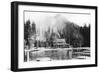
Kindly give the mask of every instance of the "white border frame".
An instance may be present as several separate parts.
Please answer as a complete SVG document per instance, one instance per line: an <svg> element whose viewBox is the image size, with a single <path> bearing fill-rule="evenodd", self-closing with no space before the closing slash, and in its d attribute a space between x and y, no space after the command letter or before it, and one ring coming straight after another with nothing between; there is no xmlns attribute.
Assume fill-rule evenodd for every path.
<svg viewBox="0 0 100 73"><path fill-rule="evenodd" d="M18 68L30 68L43 67L58 66L63 66L67 65L65 66L81 65L95 64L95 20L96 22L95 17L95 10L91 9L85 9L79 8L81 9L77 8L69 8L65 7L67 8L53 7L46 7L42 6L44 7L38 6L31 6L23 5L19 5L18 8L18 19L19 23L18 21L19 26L18 29L19 27L18 34L19 34L18 39L19 37L18 41L19 39L18 45L19 43L18 50ZM82 61L78 60L76 62L76 59L73 63L73 60L71 63L71 60L66 62L67 61L57 61L53 62L55 61L51 62L46 61L48 62L30 62L26 63L22 60L25 60L22 58L24 58L23 54L24 50L23 52L24 48L23 41L24 35L21 35L25 32L22 30L24 30L23 26L24 28L23 17L23 12L24 10L28 10L37 11L37 10L42 11L54 11L58 12L61 11L59 12L64 11L66 12L67 9L67 12L73 12L71 11L76 12L78 9L78 12L83 13L90 13L91 15L91 59L89 60L80 60Z"/></svg>

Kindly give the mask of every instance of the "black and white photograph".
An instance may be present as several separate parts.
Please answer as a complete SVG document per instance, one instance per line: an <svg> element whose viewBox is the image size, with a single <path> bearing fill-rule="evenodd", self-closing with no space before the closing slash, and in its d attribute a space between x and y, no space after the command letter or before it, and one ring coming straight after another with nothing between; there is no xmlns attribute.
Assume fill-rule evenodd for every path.
<svg viewBox="0 0 100 73"><path fill-rule="evenodd" d="M12 31L12 35L11 42L12 40L11 57L11 67L12 71L24 71L37 70L56 69L68 68L87 67L92 67L97 66L97 7L95 6L74 5L56 4L40 3L20 2L12 2L12 7L11 11L12 17L12 22L11 27Z"/></svg>
<svg viewBox="0 0 100 73"><path fill-rule="evenodd" d="M31 61L38 61L36 62L43 61L47 61L64 60L71 60L80 59L78 60L85 59L90 59L91 57L90 53L91 53L90 37L91 19L91 15L88 13L82 13L64 12L66 13L60 12L62 13L56 12L48 12L44 11L40 12L32 11L24 11L24 20L25 18L24 27L24 62Z"/></svg>

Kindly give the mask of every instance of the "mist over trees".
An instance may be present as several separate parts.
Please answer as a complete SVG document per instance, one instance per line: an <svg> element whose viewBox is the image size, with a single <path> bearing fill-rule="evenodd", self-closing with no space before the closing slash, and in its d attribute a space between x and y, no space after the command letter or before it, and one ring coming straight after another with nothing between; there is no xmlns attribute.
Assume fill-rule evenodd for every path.
<svg viewBox="0 0 100 73"><path fill-rule="evenodd" d="M56 34L57 33L54 33L53 29L50 29L50 26L46 32L45 30L44 37L45 37L47 46L53 47L53 42L55 38Z"/></svg>
<svg viewBox="0 0 100 73"><path fill-rule="evenodd" d="M65 39L66 43L68 43L74 47L81 47L81 46L83 43L83 38L80 32L80 27L77 25L71 22L66 22L65 24L65 28L64 26L63 30L59 31L58 29L58 33L59 33L61 38Z"/></svg>
<svg viewBox="0 0 100 73"><path fill-rule="evenodd" d="M81 27L73 23L69 22L64 24L66 24L66 25L64 29L62 30L58 30L58 32L61 38L63 38L67 41L65 42L68 43L74 47L90 47L90 24L89 26L83 25L85 26Z"/></svg>
<svg viewBox="0 0 100 73"><path fill-rule="evenodd" d="M90 47L90 24L89 26L83 25L85 26L78 26L78 25L74 23L69 21L63 22L62 27L63 25L65 26L61 29L57 28L57 32L55 32L52 28L48 27L48 30L44 31L44 34L45 42L39 40L35 40L37 39L35 38L39 36L36 36L37 32L35 32L39 30L35 28L37 27L36 26L35 22L32 22L31 24L30 20L27 20L24 24L24 44L28 46L29 49L32 43L32 41L34 42L35 46L38 44L38 46L41 46L41 44L44 44L45 48L46 46L51 47L53 47L53 43L55 42L52 42L56 39L64 39L66 43L72 46L73 47Z"/></svg>

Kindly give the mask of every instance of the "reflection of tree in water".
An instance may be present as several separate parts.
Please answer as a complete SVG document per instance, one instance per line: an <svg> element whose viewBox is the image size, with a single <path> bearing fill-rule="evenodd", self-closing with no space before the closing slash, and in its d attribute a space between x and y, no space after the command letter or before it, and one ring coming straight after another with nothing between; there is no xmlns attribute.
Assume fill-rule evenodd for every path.
<svg viewBox="0 0 100 73"><path fill-rule="evenodd" d="M72 52L71 50L65 50L67 49L61 50L62 49L58 50L55 49L55 50L50 49L52 50L47 50L34 52L30 52L30 60L35 60L35 61L39 58L50 58L52 60L63 60L72 59L72 54L71 56Z"/></svg>

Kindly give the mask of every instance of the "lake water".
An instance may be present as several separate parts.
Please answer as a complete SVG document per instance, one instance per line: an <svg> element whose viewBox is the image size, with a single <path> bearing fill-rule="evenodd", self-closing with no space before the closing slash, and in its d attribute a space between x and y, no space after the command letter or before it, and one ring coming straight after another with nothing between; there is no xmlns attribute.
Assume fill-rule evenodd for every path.
<svg viewBox="0 0 100 73"><path fill-rule="evenodd" d="M60 60L67 60L76 59L74 58L79 59L87 59L85 58L90 57L90 50L84 49L80 49L78 50L74 49L74 50L70 48L64 48L62 49L42 49L34 50L29 52L29 61L47 61ZM27 56L25 56L26 58L27 61ZM27 55L27 54L26 53L26 55Z"/></svg>

